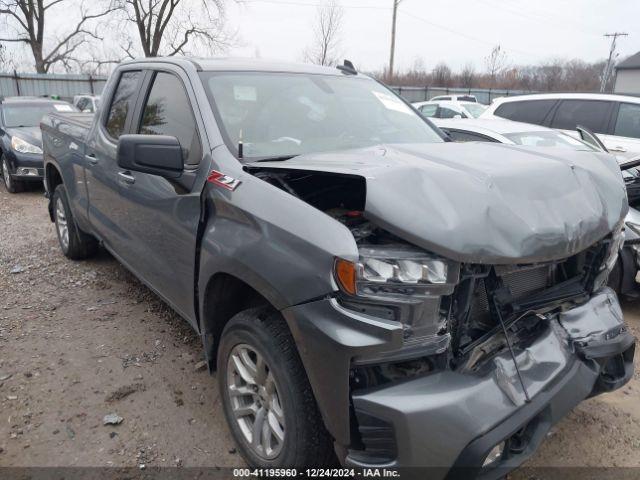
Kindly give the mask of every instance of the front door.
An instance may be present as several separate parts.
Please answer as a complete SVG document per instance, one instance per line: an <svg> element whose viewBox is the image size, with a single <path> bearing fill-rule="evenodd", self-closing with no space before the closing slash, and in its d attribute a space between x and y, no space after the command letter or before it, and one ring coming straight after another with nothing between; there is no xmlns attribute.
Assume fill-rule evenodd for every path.
<svg viewBox="0 0 640 480"><path fill-rule="evenodd" d="M127 241L128 247L121 252L122 258L134 272L149 284L186 318L195 323L194 293L195 277L196 238L200 214L200 196L206 176L199 168L203 155L203 148L192 100L193 94L188 92L186 79L181 78L179 71L164 70L152 72L145 99L137 107L132 133L166 135L175 137L179 140L183 153L185 170L178 180L170 180L156 175L120 169L118 175L121 209L117 214L118 223Z"/></svg>

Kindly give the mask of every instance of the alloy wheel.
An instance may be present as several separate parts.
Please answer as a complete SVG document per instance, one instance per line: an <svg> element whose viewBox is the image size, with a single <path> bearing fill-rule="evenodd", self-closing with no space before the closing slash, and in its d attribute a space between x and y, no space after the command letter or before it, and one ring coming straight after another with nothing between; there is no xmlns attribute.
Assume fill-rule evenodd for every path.
<svg viewBox="0 0 640 480"><path fill-rule="evenodd" d="M247 445L259 456L268 460L276 458L283 448L285 436L285 424L284 413L280 399L276 382L272 372L262 355L248 344L239 344L233 348L228 359L227 372L227 392L234 417Z"/></svg>
<svg viewBox="0 0 640 480"><path fill-rule="evenodd" d="M69 242L69 233L68 222L63 204L62 199L58 197L56 202L56 206L55 210L56 214L56 225L58 232L59 239L64 251L68 250Z"/></svg>

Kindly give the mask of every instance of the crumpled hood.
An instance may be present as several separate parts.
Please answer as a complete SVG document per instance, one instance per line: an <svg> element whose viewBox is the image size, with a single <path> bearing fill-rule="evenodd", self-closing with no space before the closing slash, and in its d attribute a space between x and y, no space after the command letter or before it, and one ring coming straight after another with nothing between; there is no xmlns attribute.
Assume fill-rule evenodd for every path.
<svg viewBox="0 0 640 480"><path fill-rule="evenodd" d="M567 149L523 147L489 143L433 144L381 146L373 148L300 156L287 161L254 163L252 167L262 167L339 173L363 176L366 181L366 198L365 215L374 223L409 242L454 260L470 263L529 263L561 259L581 251L609 234L624 217L628 209L625 187L616 160L608 154L574 151Z"/></svg>

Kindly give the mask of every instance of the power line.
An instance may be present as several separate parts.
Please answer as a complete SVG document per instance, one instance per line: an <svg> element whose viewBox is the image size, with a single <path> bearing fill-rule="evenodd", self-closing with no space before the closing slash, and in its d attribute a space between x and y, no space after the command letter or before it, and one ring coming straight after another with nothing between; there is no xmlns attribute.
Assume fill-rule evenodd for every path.
<svg viewBox="0 0 640 480"><path fill-rule="evenodd" d="M434 27L473 41L483 43L491 46L495 46L497 42L492 42L485 39L481 39L436 23L430 21L403 10L399 10L399 12L413 19L417 20ZM539 55L521 50L512 48L510 48L507 50L519 53L529 56L538 57Z"/></svg>

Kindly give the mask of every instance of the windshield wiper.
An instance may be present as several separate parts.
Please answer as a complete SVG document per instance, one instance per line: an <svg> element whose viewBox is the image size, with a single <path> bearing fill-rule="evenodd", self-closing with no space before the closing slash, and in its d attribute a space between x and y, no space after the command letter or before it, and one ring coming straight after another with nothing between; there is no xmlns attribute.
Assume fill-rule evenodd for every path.
<svg viewBox="0 0 640 480"><path fill-rule="evenodd" d="M270 157L262 158L258 160L255 160L255 162L270 162L275 161L273 162L282 161L286 161L296 157L300 155L298 154L293 154L291 155L286 155Z"/></svg>

